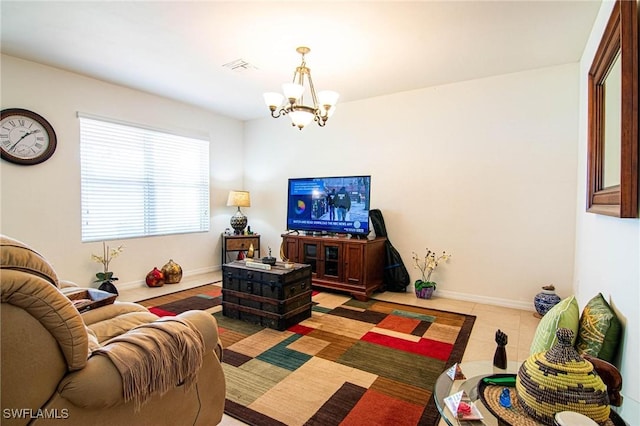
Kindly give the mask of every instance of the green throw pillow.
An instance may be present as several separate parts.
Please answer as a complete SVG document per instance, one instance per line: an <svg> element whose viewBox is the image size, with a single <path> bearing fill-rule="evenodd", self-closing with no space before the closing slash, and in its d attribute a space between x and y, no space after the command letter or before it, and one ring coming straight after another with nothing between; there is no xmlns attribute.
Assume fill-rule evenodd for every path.
<svg viewBox="0 0 640 426"><path fill-rule="evenodd" d="M530 352L531 355L548 350L556 344L556 331L560 328L567 328L573 331L574 334L572 344L574 344L577 337L580 313L578 304L574 296L572 296L561 301L549 310L542 318L537 328L531 345Z"/></svg>
<svg viewBox="0 0 640 426"><path fill-rule="evenodd" d="M612 362L617 350L621 329L621 325L615 313L604 298L600 292L599 294L590 300L584 308L579 324L579 330L576 348L580 355L591 355L609 362Z"/></svg>

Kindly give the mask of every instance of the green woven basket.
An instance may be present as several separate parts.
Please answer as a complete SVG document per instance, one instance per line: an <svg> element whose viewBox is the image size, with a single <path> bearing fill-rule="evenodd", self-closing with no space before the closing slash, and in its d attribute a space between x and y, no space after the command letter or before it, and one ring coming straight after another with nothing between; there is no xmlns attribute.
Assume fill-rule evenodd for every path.
<svg viewBox="0 0 640 426"><path fill-rule="evenodd" d="M571 330L564 328L559 328L556 333L558 343L548 351L535 354L528 358L520 367L516 380L516 386L519 402L525 412L536 419L547 425L553 425L555 413L565 411L574 411L585 415L601 424L605 423L609 417L610 411L609 400L606 386L595 371L591 363L583 359L571 345L573 334Z"/></svg>

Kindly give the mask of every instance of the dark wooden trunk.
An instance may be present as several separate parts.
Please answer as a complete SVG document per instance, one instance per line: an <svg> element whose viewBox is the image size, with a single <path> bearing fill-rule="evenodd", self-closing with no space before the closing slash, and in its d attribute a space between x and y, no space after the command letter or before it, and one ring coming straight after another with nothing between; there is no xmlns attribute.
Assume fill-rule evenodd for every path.
<svg viewBox="0 0 640 426"><path fill-rule="evenodd" d="M309 265L295 264L289 269L278 263L269 270L257 270L247 267L245 262L238 261L223 265L223 315L231 318L238 319L279 330L284 330L311 316L311 269Z"/></svg>

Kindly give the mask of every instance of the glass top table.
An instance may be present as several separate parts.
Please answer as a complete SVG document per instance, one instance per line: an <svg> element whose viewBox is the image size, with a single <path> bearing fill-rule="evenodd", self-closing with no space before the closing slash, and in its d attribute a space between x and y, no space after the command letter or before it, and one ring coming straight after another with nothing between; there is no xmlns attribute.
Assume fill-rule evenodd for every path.
<svg viewBox="0 0 640 426"><path fill-rule="evenodd" d="M456 426L460 424L454 414L449 411L444 402L444 398L457 392L464 390L482 414L484 420L472 421L464 421L464 425L479 425L498 426L498 421L486 408L479 399L477 391L477 385L482 378L495 374L516 374L521 363L512 361L508 362L506 369L501 369L494 367L492 361L472 361L459 364L466 379L460 380L453 380L447 375L446 371L439 376L435 383L433 395L437 408L446 424L450 426Z"/></svg>

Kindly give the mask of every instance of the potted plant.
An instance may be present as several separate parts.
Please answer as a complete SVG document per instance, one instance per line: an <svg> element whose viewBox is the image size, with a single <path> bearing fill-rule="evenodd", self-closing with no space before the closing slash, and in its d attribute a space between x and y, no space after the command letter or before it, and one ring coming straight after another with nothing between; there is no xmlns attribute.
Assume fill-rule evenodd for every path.
<svg viewBox="0 0 640 426"><path fill-rule="evenodd" d="M109 264L113 259L123 252L125 246L121 245L116 248L112 249L103 241L103 255L99 256L94 254L91 255L91 259L103 265L103 272L96 273L96 278L95 282L102 282L98 289L115 294L119 294L115 286L112 281L118 280L118 278L113 276L113 272L109 271Z"/></svg>
<svg viewBox="0 0 640 426"><path fill-rule="evenodd" d="M421 271L421 279L416 280L414 284L416 296L419 298L430 299L437 286L435 281L431 281L431 276L433 272L437 267L440 262L446 261L452 256L444 251L437 257L435 252L427 249L426 255L422 258L418 257L417 253L414 252L412 257L415 263L415 267Z"/></svg>

